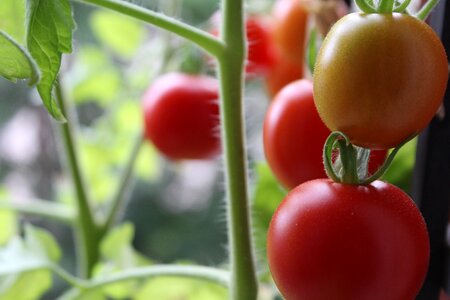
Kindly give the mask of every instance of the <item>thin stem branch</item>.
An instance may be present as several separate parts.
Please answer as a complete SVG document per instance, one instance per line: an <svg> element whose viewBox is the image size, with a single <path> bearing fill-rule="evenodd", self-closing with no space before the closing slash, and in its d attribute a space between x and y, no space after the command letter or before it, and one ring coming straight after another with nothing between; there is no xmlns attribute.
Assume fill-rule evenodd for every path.
<svg viewBox="0 0 450 300"><path fill-rule="evenodd" d="M257 281L255 269L251 235L251 223L249 209L249 203L247 187L247 169L243 114L243 92L244 86L243 69L246 52L246 44L244 28L243 0L222 0L222 37L226 45L226 49L223 54L218 57L219 67L219 76L221 84L220 93L221 102L222 138L225 166L225 175L228 205L228 231L231 275L230 290L230 299L237 300L254 300L257 296Z"/></svg>
<svg viewBox="0 0 450 300"><path fill-rule="evenodd" d="M98 258L98 245L97 226L94 219L87 194L77 154L71 114L63 92L60 83L55 85L55 92L58 103L62 113L66 116L67 122L61 125L63 142L77 198L77 241L78 253L80 261L78 265L80 269L78 270L81 277L89 277L91 271Z"/></svg>
<svg viewBox="0 0 450 300"><path fill-rule="evenodd" d="M33 199L29 200L20 202L8 200L0 200L0 210L9 210L28 215L39 216L44 218L58 221L69 224L73 223L76 217L76 212L69 206L57 203L39 199Z"/></svg>
<svg viewBox="0 0 450 300"><path fill-rule="evenodd" d="M193 26L184 23L173 18L160 13L149 10L145 8L129 2L117 0L76 0L82 3L87 3L106 8L134 18L156 26L171 32L192 42L212 55L216 57L222 53L225 47L221 41L212 35Z"/></svg>
<svg viewBox="0 0 450 300"><path fill-rule="evenodd" d="M423 21L430 15L432 11L436 6L439 2L439 0L428 0L422 7L414 16Z"/></svg>
<svg viewBox="0 0 450 300"><path fill-rule="evenodd" d="M154 277L164 276L168 277L183 277L194 278L209 281L227 287L229 283L229 275L227 271L214 268L199 266L161 265L154 265L152 266L135 268L123 271L106 277L95 279L83 285L80 289L72 290L58 299L62 300L79 299L84 293L93 291L108 285L120 282L131 280L148 279Z"/></svg>
<svg viewBox="0 0 450 300"><path fill-rule="evenodd" d="M102 227L102 231L105 232L113 226L117 220L121 212L129 199L129 193L130 187L133 181L132 178L133 173L135 164L144 141L143 133L138 135L131 152L123 171L120 183L113 199L111 202L112 204L111 208L107 217L105 223Z"/></svg>
<svg viewBox="0 0 450 300"><path fill-rule="evenodd" d="M378 12L381 13L392 13L394 8L394 4L395 0L380 0L378 8Z"/></svg>

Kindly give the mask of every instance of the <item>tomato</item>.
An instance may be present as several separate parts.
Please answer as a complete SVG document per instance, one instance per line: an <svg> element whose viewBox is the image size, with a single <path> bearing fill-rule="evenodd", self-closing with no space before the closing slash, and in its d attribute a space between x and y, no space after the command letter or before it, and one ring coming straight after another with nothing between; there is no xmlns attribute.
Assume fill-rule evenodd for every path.
<svg viewBox="0 0 450 300"><path fill-rule="evenodd" d="M272 13L273 19L273 37L276 44L280 49L282 54L298 62L303 63L305 52L306 29L308 17L308 13L303 2L298 0L277 0L274 5Z"/></svg>
<svg viewBox="0 0 450 300"><path fill-rule="evenodd" d="M381 181L376 181L369 185L352 185L336 183L326 179L317 179L300 185L289 193L274 214L269 228L267 248L269 265L276 285L287 300L347 300L351 299L366 300L413 300L422 286L427 271L429 256L429 240L425 222L419 211L411 199L397 187Z"/></svg>
<svg viewBox="0 0 450 300"><path fill-rule="evenodd" d="M274 57L272 42L268 25L265 19L262 17L250 15L246 18L245 25L247 44L247 57L245 65L247 75L259 75L267 73L268 69L274 64ZM221 13L217 12L211 17L212 29L209 31L214 35L218 35L219 22Z"/></svg>
<svg viewBox="0 0 450 300"><path fill-rule="evenodd" d="M303 62L299 62L296 60L292 60L280 54L281 53L274 52L274 62L267 73L265 80L265 84L268 92L271 97L275 95L284 87L288 84L303 77L304 71L303 67Z"/></svg>
<svg viewBox="0 0 450 300"><path fill-rule="evenodd" d="M284 186L290 189L308 180L327 177L323 164L322 153L325 142L330 132L321 120L315 107L313 96L313 86L311 81L304 79L289 84L276 95L267 112L264 122L263 134L265 155L269 165L277 178ZM387 150L372 151L369 162L369 173L374 173L383 163L387 154Z"/></svg>
<svg viewBox="0 0 450 300"><path fill-rule="evenodd" d="M411 16L397 13L389 14L370 14L354 13L345 16L334 25L324 41L317 57L314 76L314 95L318 112L328 128L344 132L354 144L368 148L385 149L395 147L405 139L420 132L432 119L442 101L448 78L447 58L442 44L437 36L427 24Z"/></svg>
<svg viewBox="0 0 450 300"><path fill-rule="evenodd" d="M145 127L145 137L155 145L161 153L171 159L199 159L208 158L220 152L220 139L218 131L219 123L218 84L215 79L206 76L177 73L170 73L157 78L143 97L143 104Z"/></svg>

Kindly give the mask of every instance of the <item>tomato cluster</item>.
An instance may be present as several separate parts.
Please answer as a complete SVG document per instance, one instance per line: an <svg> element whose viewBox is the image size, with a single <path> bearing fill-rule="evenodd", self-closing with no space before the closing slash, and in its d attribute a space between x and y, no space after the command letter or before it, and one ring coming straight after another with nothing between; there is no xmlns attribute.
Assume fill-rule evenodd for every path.
<svg viewBox="0 0 450 300"><path fill-rule="evenodd" d="M370 178L360 178L356 148L352 144L371 149L380 149L384 162L386 149L401 146L404 141L417 134L430 122L442 101L447 84L448 72L446 55L440 40L428 25L412 16L398 13L353 13L344 17L335 24L324 40L318 55L312 83L302 80L289 84L276 94L267 114L264 126L264 144L267 161L282 184L292 189L273 215L268 234L267 250L270 269L277 287L287 300L364 299L413 300L421 288L427 271L430 251L426 224L420 212L410 197L394 185ZM327 179L313 179L324 177L321 152L330 130L342 132L337 134L346 137L327 140L324 155L330 155L329 147L338 146L341 152L342 174L336 175L332 165L327 164L327 170L337 182ZM328 162L333 159L325 157Z"/></svg>

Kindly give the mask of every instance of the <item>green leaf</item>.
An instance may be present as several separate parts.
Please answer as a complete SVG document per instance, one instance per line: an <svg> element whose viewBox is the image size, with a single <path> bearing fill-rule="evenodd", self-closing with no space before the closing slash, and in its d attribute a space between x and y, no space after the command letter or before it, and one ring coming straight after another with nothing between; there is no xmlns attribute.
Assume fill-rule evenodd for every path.
<svg viewBox="0 0 450 300"><path fill-rule="evenodd" d="M90 24L94 34L101 42L119 56L123 58L131 58L136 52L136 51L143 41L145 32L142 24L130 18L114 12L103 10L98 10L91 14Z"/></svg>
<svg viewBox="0 0 450 300"><path fill-rule="evenodd" d="M15 40L20 44L23 45L25 44L25 35L26 31L25 22L25 0L0 0L0 29L6 32Z"/></svg>
<svg viewBox="0 0 450 300"><path fill-rule="evenodd" d="M149 299L168 300L175 300L179 299L190 300L223 300L227 299L227 290L224 288L210 283L206 283L200 280L183 278L174 278L162 277L160 278L156 278L148 281L145 285L135 296L134 300L145 300Z"/></svg>
<svg viewBox="0 0 450 300"><path fill-rule="evenodd" d="M29 79L29 85L35 85L39 80L39 71L36 63L26 49L21 46L11 37L7 33L0 30L0 75L11 81L15 82L19 79Z"/></svg>
<svg viewBox="0 0 450 300"><path fill-rule="evenodd" d="M17 232L17 219L16 215L13 211L7 210L1 210L0 208L0 246L2 246L6 244L12 236L14 236ZM2 200L2 198L5 198L6 194L5 190L0 189L0 203L6 200Z"/></svg>
<svg viewBox="0 0 450 300"><path fill-rule="evenodd" d="M286 195L286 191L281 187L266 163L257 163L255 167L257 176L255 191L253 197L253 202L252 211L254 218L253 220L255 237L255 244L258 254L257 258L263 268L260 272L264 279L268 279L269 272L266 259L266 249L267 233L271 219L275 211Z"/></svg>
<svg viewBox="0 0 450 300"><path fill-rule="evenodd" d="M45 106L51 115L58 121L66 121L55 100L52 95L58 72L60 68L62 55L64 53L70 53L72 50L72 35L75 25L69 0L27 0L27 19L28 23L27 34L27 46L31 54L36 61L41 71L41 80L37 88Z"/></svg>
<svg viewBox="0 0 450 300"><path fill-rule="evenodd" d="M102 262L95 267L94 274L94 278L101 278L120 271L140 266L149 265L150 261L134 250L131 244L134 237L134 226L130 223L124 223L113 229L102 241L100 247L100 251L102 258ZM117 299L121 299L132 296L138 286L138 282L135 280L129 280L118 283L111 284L103 288L104 293L109 296Z"/></svg>
<svg viewBox="0 0 450 300"><path fill-rule="evenodd" d="M17 237L13 238L4 248L0 249L0 300L20 299L26 300L39 299L45 291L51 287L52 281L52 275L49 268L60 259L61 255L60 249L53 237L46 231L27 225L25 229L24 239Z"/></svg>
<svg viewBox="0 0 450 300"><path fill-rule="evenodd" d="M415 138L403 146L396 155L390 166L387 171L383 176L382 179L391 183L399 187L408 193L410 192L412 176L415 163L415 158L417 143L417 138Z"/></svg>

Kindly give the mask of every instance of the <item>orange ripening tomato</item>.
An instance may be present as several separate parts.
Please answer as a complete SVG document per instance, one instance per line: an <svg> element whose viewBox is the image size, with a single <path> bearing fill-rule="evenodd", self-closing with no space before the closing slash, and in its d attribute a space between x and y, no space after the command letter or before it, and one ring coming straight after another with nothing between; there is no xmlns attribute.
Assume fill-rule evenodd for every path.
<svg viewBox="0 0 450 300"><path fill-rule="evenodd" d="M306 30L308 17L308 13L305 7L305 4L298 0L277 0L274 5L272 13L273 19L273 37L276 44L279 48L282 55L284 55L297 62L302 63L304 59L305 49L305 41L307 33Z"/></svg>
<svg viewBox="0 0 450 300"><path fill-rule="evenodd" d="M445 50L439 38L427 24L414 17L399 13L387 14L374 14L352 13L339 20L332 28L323 42L316 61L314 76L314 99L321 118L330 130L343 132L348 136L353 144L367 148L378 149L387 149L399 145L402 141L424 129L432 119L442 102L448 79L448 65Z"/></svg>

